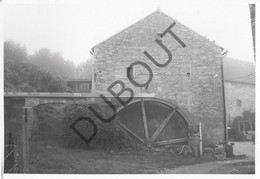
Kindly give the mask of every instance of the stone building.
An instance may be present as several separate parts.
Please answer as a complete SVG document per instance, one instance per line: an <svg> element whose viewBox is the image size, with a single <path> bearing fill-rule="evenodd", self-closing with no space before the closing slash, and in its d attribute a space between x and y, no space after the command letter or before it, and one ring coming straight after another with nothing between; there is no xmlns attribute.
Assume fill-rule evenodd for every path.
<svg viewBox="0 0 260 179"><path fill-rule="evenodd" d="M224 69L225 89L226 115L227 123L228 127L232 127L232 124L235 118L241 116L244 111L255 112L255 65L252 63L238 60L230 58L224 57L223 62Z"/></svg>
<svg viewBox="0 0 260 179"><path fill-rule="evenodd" d="M129 88L133 90L135 95L144 96L151 95L157 98L165 100L171 103L176 103L181 107L185 108L194 116L194 120L200 121L202 125L203 146L205 146L225 139L225 130L224 105L222 67L222 48L217 45L186 26L168 16L160 11L156 11L148 16L104 41L98 44L92 48L93 54L93 67L92 92L109 95L107 89L114 81L120 80ZM129 65L136 61L141 61L148 65L152 71L152 79L148 86L138 87L129 81L127 74L127 70L131 70L131 75L136 82L143 83L147 81L151 75L148 70L139 64L134 66L129 69ZM166 63L169 58L169 53L172 53L172 60L164 67L158 67L144 54L144 50L151 55L158 63L162 64ZM121 90L121 85L113 86L113 91ZM167 55L166 51L159 45L160 42L169 50ZM164 33L169 26L172 33Z"/></svg>

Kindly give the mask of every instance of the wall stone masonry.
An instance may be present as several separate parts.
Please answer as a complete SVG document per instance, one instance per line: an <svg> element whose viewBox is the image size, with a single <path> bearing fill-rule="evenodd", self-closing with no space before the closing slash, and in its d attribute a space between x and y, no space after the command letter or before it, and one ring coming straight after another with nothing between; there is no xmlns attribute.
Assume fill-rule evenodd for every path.
<svg viewBox="0 0 260 179"><path fill-rule="evenodd" d="M244 111L248 111L255 112L255 84L243 83L228 81L226 81L225 84L226 103L227 115L227 125L232 128L232 124L235 118L241 116ZM240 100L241 104L239 105L237 101Z"/></svg>
<svg viewBox="0 0 260 179"><path fill-rule="evenodd" d="M222 61L221 48L192 30L161 12L157 11L115 35L92 48L93 52L93 93L107 94L107 87L116 80L122 80L126 86L134 90L135 95L149 94L153 94L157 97L172 102L176 102L181 106L189 110L202 124L203 146L218 142L220 140L224 140L224 119L223 96L221 66ZM127 66L136 61L141 61L146 63L153 70L153 78L150 84L146 87L136 87L128 80L126 72ZM168 59L168 54L154 41L161 38L159 35L167 29L174 21L177 24L171 29L176 35L186 46L184 49L168 32L160 41L172 52L172 61L165 67L159 68L142 53L146 51L159 63L165 63ZM133 74L134 78L137 82L144 83L148 80L148 71L143 67L139 66L134 66ZM121 90L121 85L113 87L114 92Z"/></svg>

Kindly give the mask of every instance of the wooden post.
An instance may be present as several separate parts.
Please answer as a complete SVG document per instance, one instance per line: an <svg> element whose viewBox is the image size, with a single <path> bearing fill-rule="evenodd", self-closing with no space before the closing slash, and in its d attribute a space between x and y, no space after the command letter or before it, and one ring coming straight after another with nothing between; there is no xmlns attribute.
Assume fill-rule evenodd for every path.
<svg viewBox="0 0 260 179"><path fill-rule="evenodd" d="M201 157L203 153L202 140L202 131L201 127L202 129L201 125L201 121L199 124L199 145L200 155Z"/></svg>
<svg viewBox="0 0 260 179"><path fill-rule="evenodd" d="M28 138L27 132L28 128L27 130L28 113L28 108L24 107L23 108L23 113L21 123L21 148L22 154L21 154L23 169L23 173L28 173L28 168L29 158L28 153L29 151Z"/></svg>

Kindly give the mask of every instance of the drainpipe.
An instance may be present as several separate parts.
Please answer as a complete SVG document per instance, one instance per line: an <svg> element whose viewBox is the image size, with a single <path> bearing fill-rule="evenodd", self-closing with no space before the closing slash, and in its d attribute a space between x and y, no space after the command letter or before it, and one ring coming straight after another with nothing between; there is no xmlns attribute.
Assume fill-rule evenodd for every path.
<svg viewBox="0 0 260 179"><path fill-rule="evenodd" d="M224 75L223 62L223 58L222 56L221 64L221 68L222 82L223 98L224 115L224 137L226 142L228 139L227 123L226 116L226 105L225 90L225 84Z"/></svg>

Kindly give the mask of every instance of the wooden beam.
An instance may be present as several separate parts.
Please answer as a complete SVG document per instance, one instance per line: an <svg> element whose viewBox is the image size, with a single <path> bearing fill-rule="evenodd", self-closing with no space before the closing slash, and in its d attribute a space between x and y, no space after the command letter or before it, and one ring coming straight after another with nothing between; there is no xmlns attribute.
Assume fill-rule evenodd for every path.
<svg viewBox="0 0 260 179"><path fill-rule="evenodd" d="M176 112L175 107L172 112L166 117L159 127L154 134L151 139L151 143L153 143L157 137L166 125L170 119L171 119L175 112L175 110Z"/></svg>
<svg viewBox="0 0 260 179"><path fill-rule="evenodd" d="M143 97L141 100L142 116L144 127L145 135L146 139L146 143L148 147L150 147L150 143L149 134L147 121L145 107Z"/></svg>
<svg viewBox="0 0 260 179"><path fill-rule="evenodd" d="M145 141L138 136L124 125L122 123L118 123L123 127L124 127L125 131L126 130L138 139L143 143L145 144Z"/></svg>
<svg viewBox="0 0 260 179"><path fill-rule="evenodd" d="M153 143L153 146L157 146L164 145L173 144L183 142L187 142L188 140L188 138L180 138L178 139L174 139L166 141L162 141Z"/></svg>

